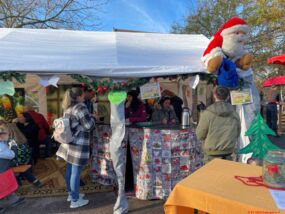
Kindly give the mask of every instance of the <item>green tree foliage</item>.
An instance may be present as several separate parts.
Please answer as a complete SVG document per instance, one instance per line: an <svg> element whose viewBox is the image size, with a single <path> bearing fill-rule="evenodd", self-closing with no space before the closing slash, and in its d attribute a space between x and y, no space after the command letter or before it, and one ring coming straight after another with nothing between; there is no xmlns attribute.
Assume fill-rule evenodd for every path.
<svg viewBox="0 0 285 214"><path fill-rule="evenodd" d="M266 78L268 74L264 68L267 64L267 58L283 53L285 53L285 11L284 13L285 4L285 0L242 0L238 1L232 0L198 0L198 6L196 10L191 13L187 18L185 26L174 25L172 29L173 33L194 33L203 34L209 38L219 29L224 22L234 16L240 17L246 20L251 28L250 30L251 34L247 46L248 51L253 54L254 57L253 68ZM277 65L271 65L271 68L279 68L278 74L285 74L285 68ZM262 74L261 71L265 71Z"/></svg>
<svg viewBox="0 0 285 214"><path fill-rule="evenodd" d="M256 117L253 121L250 127L246 132L245 135L248 136L252 136L250 143L245 147L240 150L239 153L242 154L252 153L252 158L256 158L262 161L268 150L281 150L280 148L271 143L271 142L267 136L267 135L271 135L276 136L276 133L268 127L266 123L264 121L259 112Z"/></svg>
<svg viewBox="0 0 285 214"><path fill-rule="evenodd" d="M108 0L0 0L0 27L13 28L56 28L79 29L95 29L99 27L100 23L96 15L100 10L101 6Z"/></svg>

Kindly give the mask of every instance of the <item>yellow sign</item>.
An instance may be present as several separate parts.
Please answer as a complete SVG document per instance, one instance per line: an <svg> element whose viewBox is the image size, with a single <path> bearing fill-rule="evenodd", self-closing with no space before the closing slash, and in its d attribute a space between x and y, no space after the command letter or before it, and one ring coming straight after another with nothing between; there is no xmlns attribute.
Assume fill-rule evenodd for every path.
<svg viewBox="0 0 285 214"><path fill-rule="evenodd" d="M242 90L235 90L230 92L231 100L231 104L234 105L241 105L245 104L252 103L252 94L251 89L244 89Z"/></svg>
<svg viewBox="0 0 285 214"><path fill-rule="evenodd" d="M161 97L160 84L158 83L150 83L146 84L141 87L140 88L141 95L141 99L147 99Z"/></svg>

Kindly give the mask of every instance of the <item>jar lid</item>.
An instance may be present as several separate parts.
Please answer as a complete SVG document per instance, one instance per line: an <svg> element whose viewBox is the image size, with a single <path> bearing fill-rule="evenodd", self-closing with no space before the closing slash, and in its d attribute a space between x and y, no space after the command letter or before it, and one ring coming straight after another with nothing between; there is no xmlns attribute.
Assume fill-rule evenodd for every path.
<svg viewBox="0 0 285 214"><path fill-rule="evenodd" d="M267 155L284 156L285 158L285 151L275 150L270 150L267 152Z"/></svg>

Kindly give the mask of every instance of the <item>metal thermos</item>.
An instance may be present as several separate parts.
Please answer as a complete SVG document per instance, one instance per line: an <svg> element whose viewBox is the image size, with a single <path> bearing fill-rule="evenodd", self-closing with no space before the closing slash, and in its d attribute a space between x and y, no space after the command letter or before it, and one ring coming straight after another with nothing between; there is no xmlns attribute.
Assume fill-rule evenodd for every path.
<svg viewBox="0 0 285 214"><path fill-rule="evenodd" d="M184 107L182 113L182 128L186 128L190 126L190 119L191 115L190 110L188 107Z"/></svg>

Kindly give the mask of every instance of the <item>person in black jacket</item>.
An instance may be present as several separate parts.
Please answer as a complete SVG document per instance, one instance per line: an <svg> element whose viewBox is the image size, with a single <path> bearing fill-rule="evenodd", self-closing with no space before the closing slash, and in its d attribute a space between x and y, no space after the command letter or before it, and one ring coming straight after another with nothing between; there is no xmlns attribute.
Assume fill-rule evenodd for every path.
<svg viewBox="0 0 285 214"><path fill-rule="evenodd" d="M180 124L182 121L182 110L183 100L179 97L175 95L176 96L173 96L169 99L171 99L171 103L174 109L176 115L179 121Z"/></svg>
<svg viewBox="0 0 285 214"><path fill-rule="evenodd" d="M17 119L17 126L24 135L26 138L30 148L32 152L32 155L31 160L35 162L33 163L36 163L39 156L39 151L38 136L39 128L34 121L29 113L25 112L24 111Z"/></svg>

